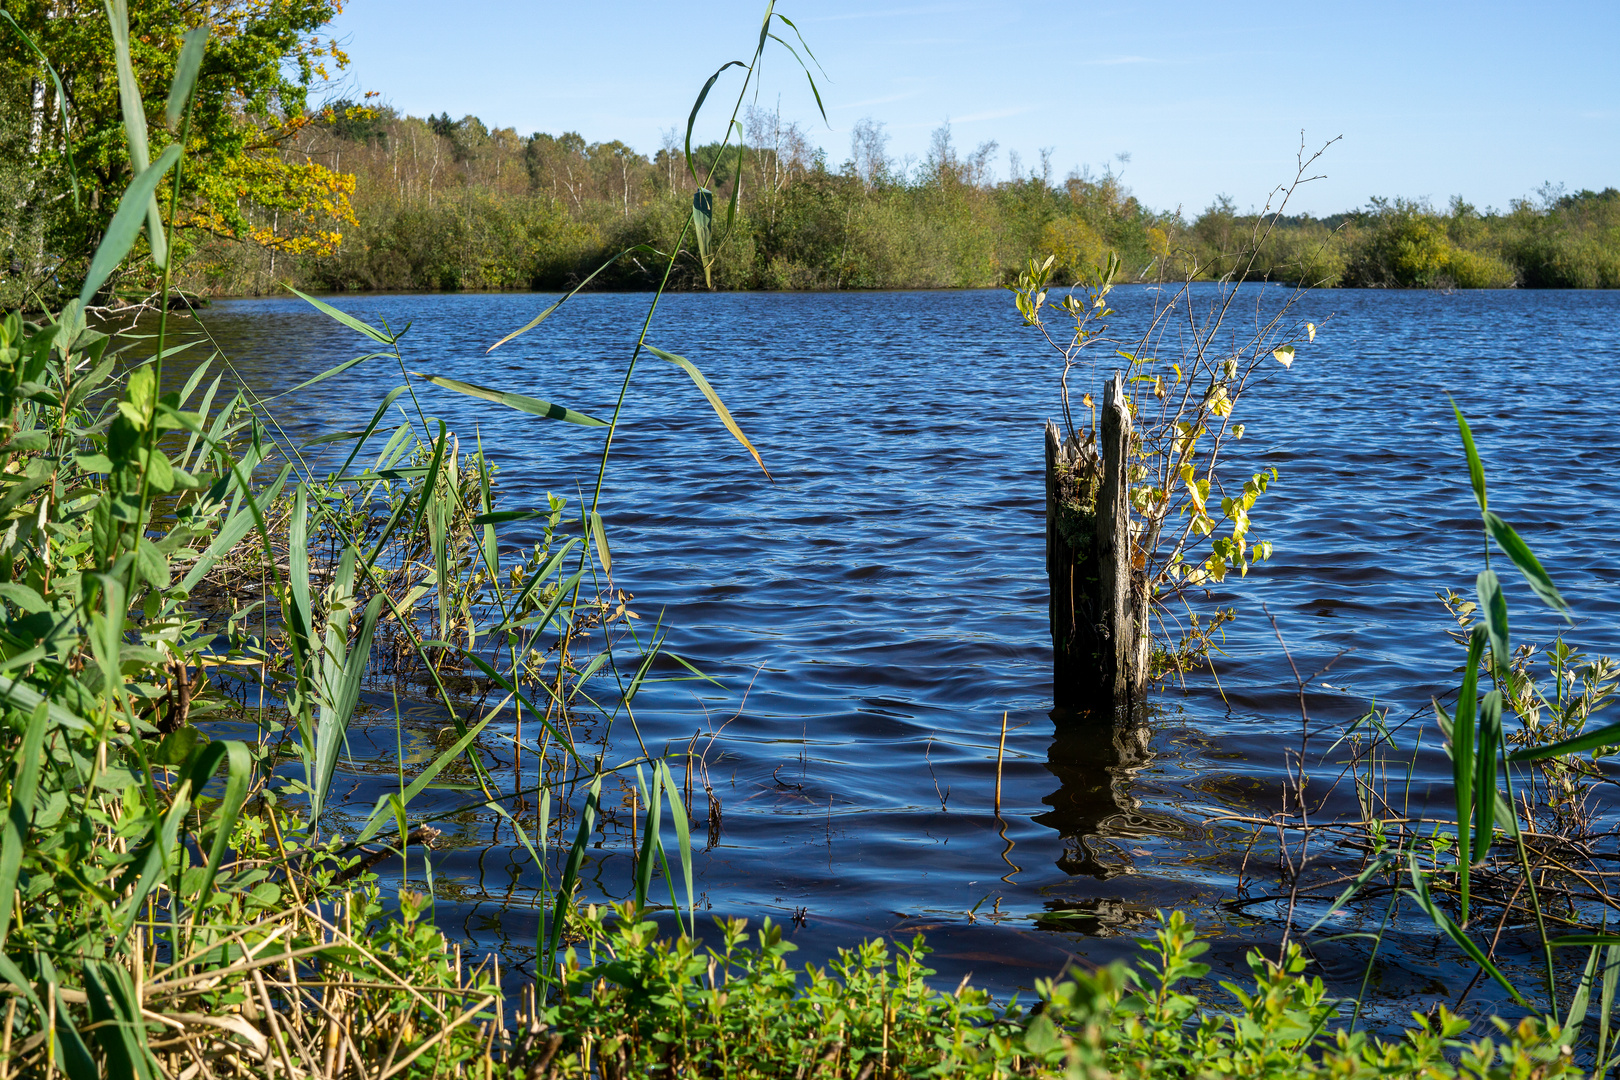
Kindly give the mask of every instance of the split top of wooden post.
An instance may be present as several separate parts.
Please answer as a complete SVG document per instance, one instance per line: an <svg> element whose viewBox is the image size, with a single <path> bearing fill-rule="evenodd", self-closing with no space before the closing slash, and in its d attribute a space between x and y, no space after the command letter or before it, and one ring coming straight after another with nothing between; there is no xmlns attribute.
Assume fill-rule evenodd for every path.
<svg viewBox="0 0 1620 1080"><path fill-rule="evenodd" d="M1112 408L1116 406L1127 410L1122 372L1116 370L1111 380L1106 384L1104 394L1104 408Z"/></svg>

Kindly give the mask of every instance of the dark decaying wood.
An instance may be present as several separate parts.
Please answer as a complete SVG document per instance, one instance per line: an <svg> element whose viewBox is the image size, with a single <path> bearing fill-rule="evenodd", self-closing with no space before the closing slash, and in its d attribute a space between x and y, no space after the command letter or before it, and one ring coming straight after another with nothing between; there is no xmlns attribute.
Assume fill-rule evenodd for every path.
<svg viewBox="0 0 1620 1080"><path fill-rule="evenodd" d="M1128 468L1133 429L1121 376L1117 373L1107 387L1098 422L1095 454L1071 440L1064 444L1054 423L1046 424L1047 567L1050 585L1050 619L1054 658L1054 703L1061 708L1093 710L1130 708L1140 701L1145 687L1149 654L1143 574L1137 569L1130 519Z"/></svg>

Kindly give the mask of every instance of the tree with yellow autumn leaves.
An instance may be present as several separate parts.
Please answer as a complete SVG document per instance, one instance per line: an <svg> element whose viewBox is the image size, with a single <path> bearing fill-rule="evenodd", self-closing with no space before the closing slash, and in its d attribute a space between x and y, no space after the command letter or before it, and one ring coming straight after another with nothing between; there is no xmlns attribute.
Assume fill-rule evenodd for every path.
<svg viewBox="0 0 1620 1080"><path fill-rule="evenodd" d="M163 104L185 33L205 24L210 32L189 120L183 182L173 224L181 254L204 238L221 237L296 255L330 253L354 219L350 202L354 178L286 152L297 132L319 117L310 113L308 93L348 65L336 41L319 33L341 8L341 0L146 0L126 10L126 0L4 0L0 20L0 301L47 306L60 294L73 292L134 171L121 117L111 22L128 24L131 58L147 108L152 155L180 136L167 125ZM134 252L125 272L109 281L109 294L126 300L148 292L146 261ZM165 216L170 212L167 198L158 201Z"/></svg>

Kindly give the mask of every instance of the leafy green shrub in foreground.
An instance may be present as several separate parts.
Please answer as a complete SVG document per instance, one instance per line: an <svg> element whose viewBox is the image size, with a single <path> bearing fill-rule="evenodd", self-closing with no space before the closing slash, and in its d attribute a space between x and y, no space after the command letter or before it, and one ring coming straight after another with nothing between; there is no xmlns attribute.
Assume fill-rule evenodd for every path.
<svg viewBox="0 0 1620 1080"><path fill-rule="evenodd" d="M559 991L532 1015L505 1062L518 1075L563 1077L698 1076L731 1078L956 1076L965 1077L1303 1077L1545 1077L1579 1075L1565 1037L1556 1026L1527 1019L1514 1028L1498 1020L1503 1039L1460 1040L1469 1024L1441 1007L1432 1019L1419 1017L1402 1040L1389 1042L1330 1026L1339 1012L1320 979L1304 975L1307 962L1296 945L1281 966L1251 952L1252 984L1221 983L1233 1000L1223 1009L1209 1007L1190 992L1210 969L1195 960L1206 948L1183 915L1173 912L1145 947L1149 955L1134 968L1121 963L1037 985L1040 1003L1026 1016L1015 1001L999 1010L987 993L963 985L947 994L928 987L922 938L892 951L881 939L844 951L826 968L794 973L785 958L794 948L768 920L749 948L742 920L722 921L723 949L703 950L689 937L659 941L655 924L622 907L612 921L604 909L587 909L577 926L594 958L584 965L570 954Z"/></svg>

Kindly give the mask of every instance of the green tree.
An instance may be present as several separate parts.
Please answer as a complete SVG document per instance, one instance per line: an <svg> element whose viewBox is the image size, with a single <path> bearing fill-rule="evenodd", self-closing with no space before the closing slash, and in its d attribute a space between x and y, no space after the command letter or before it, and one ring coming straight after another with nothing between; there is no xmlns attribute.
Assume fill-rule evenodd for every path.
<svg viewBox="0 0 1620 1080"><path fill-rule="evenodd" d="M15 195L0 247L35 304L49 300L48 279L71 292L133 172L122 122L112 26L127 23L133 68L146 109L152 157L179 136L166 121L164 105L184 34L206 23L210 33L190 116L187 165L176 227L226 236L298 253L336 246L339 224L352 218L347 201L353 182L317 164L284 161L281 146L314 118L307 111L308 88L348 64L335 42L315 35L340 9L341 0L225 0L205 6L179 0L143 0L130 12L123 0L18 0L5 8L15 24L0 21L0 105L8 116L25 115L25 123L0 125L0 185L11 168L30 178ZM40 54L60 78L64 102ZM143 284L126 273L124 285Z"/></svg>

